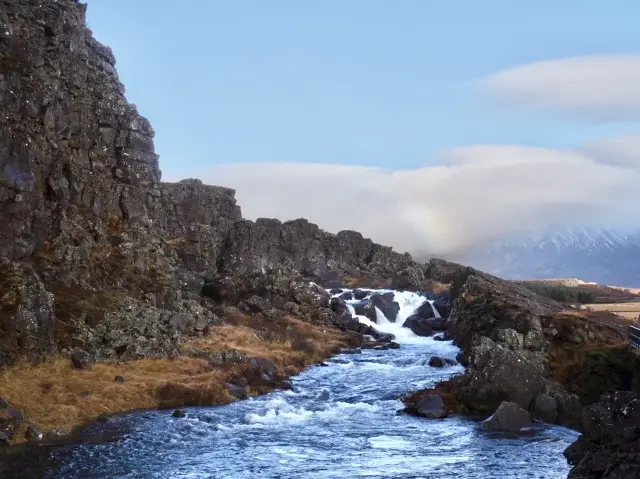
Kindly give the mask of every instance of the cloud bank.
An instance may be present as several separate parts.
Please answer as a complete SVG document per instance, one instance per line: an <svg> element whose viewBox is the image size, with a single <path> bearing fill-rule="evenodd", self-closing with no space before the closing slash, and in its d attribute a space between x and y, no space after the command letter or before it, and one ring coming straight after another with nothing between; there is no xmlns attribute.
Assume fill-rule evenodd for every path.
<svg viewBox="0 0 640 479"><path fill-rule="evenodd" d="M601 56L584 56L544 61L519 66L495 73L481 80L478 86L492 97L518 107L541 110L547 109L569 114L580 118L594 120L640 120L640 55L603 55Z"/></svg>
<svg viewBox="0 0 640 479"><path fill-rule="evenodd" d="M512 233L545 228L552 224L619 226L640 227L640 136L639 132L595 142L565 150L512 145L478 145L451 149L428 162L433 166L418 169L393 171L376 168L329 164L283 163L238 164L213 167L207 171L184 171L183 176L195 176L207 183L234 187L244 214L247 218L272 217L287 220L304 217L333 233L343 229L357 230L378 242L390 245L400 251L424 251L440 255L452 254L477 242ZM480 85L492 95L521 107L550 109L555 112L577 114L584 119L611 119L622 121L637 118L640 113L640 56L592 56L540 62L498 72L480 81Z"/></svg>
<svg viewBox="0 0 640 479"><path fill-rule="evenodd" d="M559 150L531 147L486 145L454 149L442 155L442 165L410 170L392 171L377 168L324 164L283 163L241 164L215 167L195 174L206 183L235 187L244 215L249 218L276 217L285 220L304 217L331 232L347 229L357 230L377 241L403 251L425 250L435 254L448 254L482 240L505 234L544 228L552 223L607 224L613 226L632 217L640 218L640 162L631 162L615 140L608 140L577 150ZM615 160L616 150L621 160Z"/></svg>

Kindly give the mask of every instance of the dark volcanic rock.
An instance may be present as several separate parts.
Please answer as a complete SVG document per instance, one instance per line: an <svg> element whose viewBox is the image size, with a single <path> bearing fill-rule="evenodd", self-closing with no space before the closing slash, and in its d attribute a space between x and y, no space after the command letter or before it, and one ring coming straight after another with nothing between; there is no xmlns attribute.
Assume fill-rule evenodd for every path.
<svg viewBox="0 0 640 479"><path fill-rule="evenodd" d="M247 397L246 388L242 385L237 384L233 383L228 383L225 385L229 393L230 394L234 397L238 399L243 399Z"/></svg>
<svg viewBox="0 0 640 479"><path fill-rule="evenodd" d="M18 410L11 408L7 408L0 411L0 435L6 438L7 441L12 439L18 428L22 425L24 421L24 417L22 413Z"/></svg>
<svg viewBox="0 0 640 479"><path fill-rule="evenodd" d="M347 301L353 300L354 298L354 296L352 292L348 291L343 293L338 297L341 299Z"/></svg>
<svg viewBox="0 0 640 479"><path fill-rule="evenodd" d="M410 328L417 336L430 336L437 332L445 331L446 323L444 319L432 317L430 320L417 315L412 315L403 322L403 327Z"/></svg>
<svg viewBox="0 0 640 479"><path fill-rule="evenodd" d="M640 477L640 436L638 432L640 428L640 397L634 393L626 391L618 391L602 395L600 401L585 409L582 422L583 435L565 451L565 457L573 467L569 475L570 479L595 479L605 477L628 479Z"/></svg>
<svg viewBox="0 0 640 479"><path fill-rule="evenodd" d="M433 306L437 310L441 317L448 318L450 314L451 310L451 297L449 293L438 293L433 299Z"/></svg>
<svg viewBox="0 0 640 479"><path fill-rule="evenodd" d="M172 417L177 418L182 418L186 417L186 413L184 411L177 409L172 413Z"/></svg>
<svg viewBox="0 0 640 479"><path fill-rule="evenodd" d="M436 317L434 310L429 301L426 301L416 309L413 315L421 318L427 319L431 319Z"/></svg>
<svg viewBox="0 0 640 479"><path fill-rule="evenodd" d="M368 317L371 321L377 322L377 317L376 308L386 317L386 319L391 322L395 322L397 315L400 310L400 307L398 303L394 301L394 293L375 293L369 298L367 303L364 307L364 315Z"/></svg>
<svg viewBox="0 0 640 479"><path fill-rule="evenodd" d="M384 284L419 290L427 287L424 266L351 230L332 235L303 219L286 222L270 219L244 220L231 188L205 185L197 179L162 184L152 127L126 99L111 50L96 41L85 24L86 5L74 0L59 0L52 4L27 0L0 0L0 24L3 32L0 44L0 219L0 365L25 357L36 360L57 352L67 354L79 346L96 361L178 356L181 339L190 334L199 335L208 325L219 321L213 309L241 305L246 312L276 319L281 312L329 325L336 317L328 308L328 294L322 288L348 277L365 284Z"/></svg>
<svg viewBox="0 0 640 479"><path fill-rule="evenodd" d="M74 369L83 370L90 370L92 365L92 361L90 355L85 351L81 349L77 348L73 350L71 357L71 361Z"/></svg>
<svg viewBox="0 0 640 479"><path fill-rule="evenodd" d="M416 403L402 410L402 413L413 415L426 418L439 419L448 417L448 412L440 395L436 394L425 394Z"/></svg>
<svg viewBox="0 0 640 479"><path fill-rule="evenodd" d="M442 358L437 356L432 356L427 364L431 367L442 368L447 366L451 366L456 364L456 362L452 360L446 358Z"/></svg>
<svg viewBox="0 0 640 479"><path fill-rule="evenodd" d="M42 432L34 426L32 425L28 425L27 429L25 434L27 439L31 441L37 442L42 440L44 436Z"/></svg>
<svg viewBox="0 0 640 479"><path fill-rule="evenodd" d="M358 300L362 300L366 298L370 293L368 291L364 291L359 289L357 289L353 291L353 295L354 299Z"/></svg>
<svg viewBox="0 0 640 479"><path fill-rule="evenodd" d="M541 394L534 400L533 410L533 414L535 418L551 424L555 423L558 416L557 404L554 398L545 394Z"/></svg>
<svg viewBox="0 0 640 479"><path fill-rule="evenodd" d="M481 423L482 429L493 431L499 431L520 433L533 426L531 416L528 411L511 402L502 402L496 411L492 416Z"/></svg>

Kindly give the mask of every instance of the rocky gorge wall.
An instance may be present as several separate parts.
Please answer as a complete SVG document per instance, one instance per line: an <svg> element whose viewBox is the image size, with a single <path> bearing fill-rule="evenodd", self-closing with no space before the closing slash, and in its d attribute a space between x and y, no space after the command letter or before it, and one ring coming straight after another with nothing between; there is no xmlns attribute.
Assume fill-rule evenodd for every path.
<svg viewBox="0 0 640 479"><path fill-rule="evenodd" d="M173 355L181 335L196 333L218 320L224 306L235 306L258 293L267 295L269 288L278 288L280 304L300 302L300 280L308 278L330 286L346 276L380 278L414 289L425 285L423 266L352 231L329 235L307 221L244 220L231 188L203 185L198 179L163 184L151 126L125 98L125 89L118 79L113 52L95 40L85 22L86 5L76 0L0 0L0 233L0 364L9 364L21 358L35 359L81 346L99 359ZM323 311L307 310L308 314L331 322L332 314L326 303Z"/></svg>

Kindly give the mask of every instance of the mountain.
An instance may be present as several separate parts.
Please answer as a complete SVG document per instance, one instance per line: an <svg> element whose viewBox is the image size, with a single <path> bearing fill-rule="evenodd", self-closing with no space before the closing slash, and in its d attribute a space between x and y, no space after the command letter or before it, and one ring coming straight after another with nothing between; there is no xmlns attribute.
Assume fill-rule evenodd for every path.
<svg viewBox="0 0 640 479"><path fill-rule="evenodd" d="M470 265L487 272L508 279L578 278L590 282L596 282L601 284L640 287L640 231L627 233L607 228L556 226L536 233L514 235L485 242L451 256L454 261Z"/></svg>

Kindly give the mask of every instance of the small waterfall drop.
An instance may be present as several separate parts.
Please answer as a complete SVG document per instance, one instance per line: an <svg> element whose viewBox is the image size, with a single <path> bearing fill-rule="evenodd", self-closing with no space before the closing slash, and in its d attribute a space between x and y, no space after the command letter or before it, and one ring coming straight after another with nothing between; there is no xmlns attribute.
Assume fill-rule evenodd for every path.
<svg viewBox="0 0 640 479"><path fill-rule="evenodd" d="M405 291L398 291L387 289L368 289L360 288L360 291L366 292L367 296L362 299L355 299L345 300L347 307L354 318L356 318L362 323L373 327L380 332L393 334L399 343L409 343L414 344L434 341L431 338L417 336L414 332L403 326L404 322L415 313L418 308L427 302L431 305L436 318L442 317L433 305L433 301L428 299L424 296L417 293ZM354 305L366 300L376 293L380 294L393 293L395 302L401 307L394 322L390 321L378 307L375 308L376 316L376 322L371 321L368 317L356 314ZM345 293L353 293L353 289L342 289L340 293L332 294L332 297L338 297Z"/></svg>

